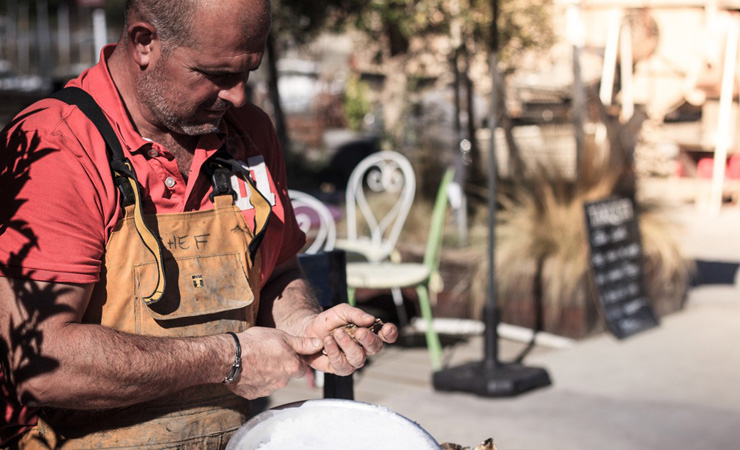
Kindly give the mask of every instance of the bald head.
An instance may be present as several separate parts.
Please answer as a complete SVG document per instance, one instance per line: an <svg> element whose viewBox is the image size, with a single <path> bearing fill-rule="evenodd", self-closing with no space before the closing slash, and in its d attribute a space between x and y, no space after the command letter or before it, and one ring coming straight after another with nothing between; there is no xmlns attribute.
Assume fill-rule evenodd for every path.
<svg viewBox="0 0 740 450"><path fill-rule="evenodd" d="M200 29L199 22L205 16L221 15L224 27L238 27L241 34L247 39L268 31L271 23L271 9L270 0L127 0L125 12L125 30L134 20L143 20L151 24L157 31L158 36L166 48L179 47L198 47L200 33L219 32L219 29Z"/></svg>

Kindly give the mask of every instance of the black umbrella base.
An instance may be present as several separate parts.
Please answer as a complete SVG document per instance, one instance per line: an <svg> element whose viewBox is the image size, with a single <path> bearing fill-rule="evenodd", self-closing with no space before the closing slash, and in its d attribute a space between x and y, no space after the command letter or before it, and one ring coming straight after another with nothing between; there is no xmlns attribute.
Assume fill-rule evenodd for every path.
<svg viewBox="0 0 740 450"><path fill-rule="evenodd" d="M525 392L550 385L551 381L547 371L541 368L533 367L526 367L519 364L500 364L492 365L484 361L465 364L460 366L439 371L433 374L433 387L439 391L459 391L472 393L479 396L490 397L509 397L516 396Z"/></svg>

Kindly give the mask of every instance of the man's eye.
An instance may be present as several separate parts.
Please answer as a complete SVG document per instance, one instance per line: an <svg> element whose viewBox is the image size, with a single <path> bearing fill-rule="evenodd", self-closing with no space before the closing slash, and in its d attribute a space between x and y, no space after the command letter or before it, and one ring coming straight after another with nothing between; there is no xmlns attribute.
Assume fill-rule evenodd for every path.
<svg viewBox="0 0 740 450"><path fill-rule="evenodd" d="M215 73L203 72L203 75L209 80L216 83L223 84L227 84L236 82L240 79L242 75L237 73Z"/></svg>
<svg viewBox="0 0 740 450"><path fill-rule="evenodd" d="M195 71L201 76L208 79L213 80L217 80L225 77L227 75L221 72L212 72L204 70L200 70L196 69Z"/></svg>

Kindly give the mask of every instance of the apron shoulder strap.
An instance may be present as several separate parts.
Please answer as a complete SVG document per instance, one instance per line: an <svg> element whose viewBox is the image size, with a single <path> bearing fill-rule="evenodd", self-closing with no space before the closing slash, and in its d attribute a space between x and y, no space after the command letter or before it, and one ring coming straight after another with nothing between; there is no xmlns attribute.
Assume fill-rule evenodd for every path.
<svg viewBox="0 0 740 450"><path fill-rule="evenodd" d="M248 169L234 159L223 145L201 166L204 173L210 177L213 185L213 192L210 197L212 202L216 196L229 194L236 199L237 195L231 187L230 178L232 172L241 173L254 194L250 199L250 203L255 210L254 223L254 236L249 245L250 258L254 261L267 229L272 210L271 204L258 189Z"/></svg>
<svg viewBox="0 0 740 450"><path fill-rule="evenodd" d="M211 179L213 191L210 195L210 200L213 201L215 197L222 195L231 195L236 200L237 195L231 186L230 178L233 168L236 164L229 152L222 146L212 155L208 159L202 167L202 171Z"/></svg>
<svg viewBox="0 0 740 450"><path fill-rule="evenodd" d="M123 197L124 205L133 204L135 200L131 182L126 178L136 179L133 167L124 155L120 142L104 113L92 97L85 90L75 87L67 87L51 95L50 97L78 107L97 128L106 143L106 148L115 183Z"/></svg>
<svg viewBox="0 0 740 450"><path fill-rule="evenodd" d="M96 127L105 141L109 161L115 184L122 195L124 207L128 205L134 205L134 222L136 229L144 244L154 257L157 265L158 273L158 281L154 290L151 294L143 298L145 304L153 304L160 300L165 291L164 261L161 244L144 220L140 189L133 166L129 160L124 156L121 144L108 120L100 107L90 95L82 89L75 87L68 87L51 95L50 97L78 107Z"/></svg>

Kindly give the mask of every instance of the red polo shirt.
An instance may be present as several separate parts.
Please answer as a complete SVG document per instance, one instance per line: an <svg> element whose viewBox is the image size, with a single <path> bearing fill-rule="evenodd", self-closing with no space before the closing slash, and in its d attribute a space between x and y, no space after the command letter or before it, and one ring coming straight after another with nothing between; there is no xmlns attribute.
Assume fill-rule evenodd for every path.
<svg viewBox="0 0 740 450"><path fill-rule="evenodd" d="M56 100L44 99L24 110L0 134L0 275L41 281L85 284L98 282L107 240L123 212L111 175L104 141L95 127L78 108ZM132 163L143 190L145 212L160 214L212 209L210 180L200 170L203 163L225 143L232 156L249 167L258 189L273 204L272 215L260 248L262 259L261 282L263 286L276 266L294 256L305 243L305 236L298 226L288 197L284 161L273 126L265 113L251 104L228 112L216 133L201 136L194 154L191 171L187 181L180 174L175 158L167 149L142 137L134 128L108 71L106 61L115 46L108 46L101 53L101 62L68 83L90 93L105 113L120 141L125 155ZM0 411L5 410L6 425L0 425L0 443L22 431L21 424L32 422L31 417L14 402L0 371ZM233 176L232 184L238 196L236 203L241 209L248 224L253 224L253 211L245 200L247 193L243 180Z"/></svg>
<svg viewBox="0 0 740 450"><path fill-rule="evenodd" d="M6 276L71 283L93 283L98 281L107 240L115 224L122 216L122 209L111 177L104 142L98 131L77 107L47 98L27 108L0 134L0 193L0 216L7 229L0 231L0 264ZM190 175L186 181L179 172L175 158L167 149L142 137L132 125L105 63L114 46L104 48L100 63L83 73L68 85L83 88L94 97L111 123L144 189L144 212L157 214L213 209L209 196L212 189L211 182L200 170L203 163L225 142L232 156L249 167L258 188L273 204L273 214L261 246L263 286L276 265L295 255L305 242L305 237L298 227L288 198L283 156L273 127L267 115L252 104L228 112L220 126L220 132L201 136L194 154ZM246 196L246 188L235 175L231 183L240 197L236 202L242 209L247 223L253 223L253 211L241 195Z"/></svg>

